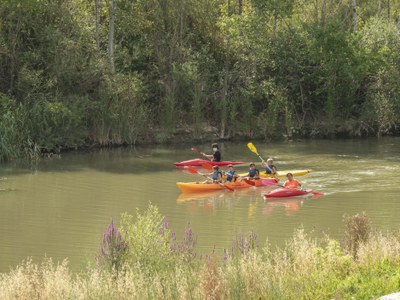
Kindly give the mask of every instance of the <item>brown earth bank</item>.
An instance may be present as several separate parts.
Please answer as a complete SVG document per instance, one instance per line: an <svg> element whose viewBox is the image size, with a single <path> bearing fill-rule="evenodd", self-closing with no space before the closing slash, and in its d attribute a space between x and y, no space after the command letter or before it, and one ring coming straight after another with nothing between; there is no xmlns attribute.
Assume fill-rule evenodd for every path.
<svg viewBox="0 0 400 300"><path fill-rule="evenodd" d="M272 141L293 141L307 139L324 139L347 138L361 138L391 136L400 136L400 128L395 128L391 131L382 134L368 126L360 124L355 125L353 121L345 123L328 128L325 123L317 127L295 128L278 130L272 134L267 134L260 128L244 131L229 132L223 137L221 137L219 127L204 123L200 131L189 125L182 125L168 133L161 127L152 127L148 129L146 133L141 135L134 143L114 139L104 140L100 142L89 139L86 140L84 144L73 147L69 147L57 146L50 149L42 148L40 153L45 156L76 150L81 151L89 151L93 149L106 148L115 148L133 145L170 144L180 144L189 142L198 143L229 141L265 140Z"/></svg>

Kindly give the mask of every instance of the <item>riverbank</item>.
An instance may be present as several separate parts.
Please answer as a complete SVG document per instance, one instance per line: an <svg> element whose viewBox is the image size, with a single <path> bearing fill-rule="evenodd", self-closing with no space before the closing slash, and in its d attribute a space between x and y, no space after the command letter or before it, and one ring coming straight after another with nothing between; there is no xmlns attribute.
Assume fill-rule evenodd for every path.
<svg viewBox="0 0 400 300"><path fill-rule="evenodd" d="M129 143L125 141L111 140L99 142L86 140L80 144L66 146L42 147L36 146L32 149L26 149L20 152L22 157L12 155L11 157L34 159L40 157L50 157L56 154L66 153L72 151L85 152L100 149L108 149L131 146L168 145L175 145L191 143L192 144L200 144L216 142L241 142L244 144L250 140L257 141L282 142L291 142L304 140L333 139L354 139L373 138L394 137L400 136L400 132L394 132L383 136L379 134L364 132L359 129L355 130L338 126L336 131L330 132L322 128L305 130L295 130L290 134L280 131L273 135L265 136L260 128L256 129L249 133L241 131L233 133L221 138L217 127L204 124L204 131L198 132L193 128L188 125L178 128L166 135L162 129L153 129L145 134L137 138L134 143ZM8 157L3 160L9 160Z"/></svg>
<svg viewBox="0 0 400 300"><path fill-rule="evenodd" d="M29 259L11 271L0 275L0 299L160 299L320 299L371 299L400 290L399 278L400 262L400 236L398 231L385 234L371 229L370 221L364 213L344 218L346 230L344 241L339 241L326 237L322 239L313 239L302 229L297 230L293 236L282 249L275 249L259 240L254 232L238 234L222 253L212 251L205 255L199 256L196 247L197 236L188 225L185 231L182 240L178 240L166 220L161 216L156 207L150 206L146 211L135 218L127 214L123 215L118 229L112 222L102 236L100 250L95 263L89 264L86 269L78 274L71 273L67 261L55 263L50 259L46 259L40 264L34 264Z"/></svg>

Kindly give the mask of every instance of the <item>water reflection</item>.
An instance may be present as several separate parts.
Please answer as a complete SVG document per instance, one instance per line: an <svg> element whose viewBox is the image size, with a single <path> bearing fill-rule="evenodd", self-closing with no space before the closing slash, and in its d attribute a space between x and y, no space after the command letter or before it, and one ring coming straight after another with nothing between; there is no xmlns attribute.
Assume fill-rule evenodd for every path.
<svg viewBox="0 0 400 300"><path fill-rule="evenodd" d="M203 213L208 214L219 208L224 209L231 208L236 204L246 207L245 203L248 203L247 208L247 214L248 218L253 217L257 212L259 204L263 202L263 194L271 188L263 188L251 187L249 188L237 190L233 192L227 191L214 191L194 193L183 193L179 194L176 200L180 205L186 205L189 212L194 213L205 212Z"/></svg>
<svg viewBox="0 0 400 300"><path fill-rule="evenodd" d="M181 193L177 198L177 202L181 204L186 205L190 213L197 213L202 212L206 214L210 214L217 208L229 207L233 205L236 200L234 193L231 193L223 191L212 191L214 192L194 193Z"/></svg>
<svg viewBox="0 0 400 300"><path fill-rule="evenodd" d="M265 204L261 212L265 215L269 215L273 213L275 209L283 207L287 216L293 215L299 211L303 205L305 200L307 199L311 199L313 195L304 195L306 196L301 196L282 198L264 198L264 202Z"/></svg>

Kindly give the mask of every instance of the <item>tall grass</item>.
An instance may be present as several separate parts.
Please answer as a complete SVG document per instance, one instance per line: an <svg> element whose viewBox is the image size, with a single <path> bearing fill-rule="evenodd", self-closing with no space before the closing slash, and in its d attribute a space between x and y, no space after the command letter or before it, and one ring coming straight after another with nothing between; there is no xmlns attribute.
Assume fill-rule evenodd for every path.
<svg viewBox="0 0 400 300"><path fill-rule="evenodd" d="M303 229L298 230L282 249L276 249L267 245L259 247L255 233L238 235L234 240L231 248L225 251L225 255L214 252L200 257L195 254L196 237L188 226L180 242L174 233L155 207L151 207L143 214L138 214L136 219L128 215L123 216L119 230L111 223L102 240L101 245L113 245L114 249L127 249L122 264L100 264L88 266L87 270L79 274L73 274L68 266L68 262L55 263L50 259L46 259L40 264L35 264L29 259L8 273L0 274L0 299L353 299L371 299L400 290L400 236L398 232L385 234L379 232L370 233L368 239L356 239L358 246L349 252L346 244L330 238L314 239L309 237ZM103 249L101 253L107 254L101 259L115 261L116 256ZM346 219L352 222L359 220L360 214Z"/></svg>

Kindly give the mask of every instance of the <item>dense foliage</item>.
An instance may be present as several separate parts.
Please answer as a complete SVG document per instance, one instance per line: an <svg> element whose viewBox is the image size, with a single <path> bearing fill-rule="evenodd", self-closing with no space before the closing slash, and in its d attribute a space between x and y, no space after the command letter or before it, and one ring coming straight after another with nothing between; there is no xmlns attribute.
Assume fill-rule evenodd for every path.
<svg viewBox="0 0 400 300"><path fill-rule="evenodd" d="M198 255L196 247L196 236L188 226L181 241L176 238L174 233L155 207L151 206L146 212L137 216L123 215L120 230L111 223L103 236L98 263L77 274L72 273L66 262L55 264L48 258L41 265L35 264L29 260L7 273L0 274L0 299L7 299L354 299L376 299L380 296L398 291L400 287L399 277L400 263L400 237L398 232L384 234L370 230L370 221L364 213L345 218L346 227L345 240L341 243L328 237L321 239L312 239L300 228L282 249L273 248L258 241L255 233L239 234L234 240L231 246L222 253L215 251L206 255Z"/></svg>
<svg viewBox="0 0 400 300"><path fill-rule="evenodd" d="M206 130L221 138L248 137L351 135L377 135L398 133L400 109L400 3L396 1L371 0L359 1L354 8L351 1L255 0L69 0L65 1L5 0L0 2L0 160L21 156L35 156L41 152L92 145L115 145L149 141L165 142L175 135L184 132L194 138L204 138Z"/></svg>

